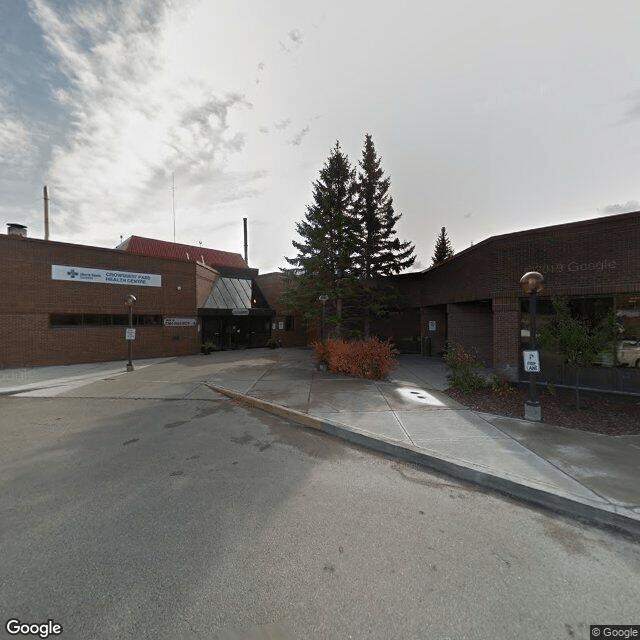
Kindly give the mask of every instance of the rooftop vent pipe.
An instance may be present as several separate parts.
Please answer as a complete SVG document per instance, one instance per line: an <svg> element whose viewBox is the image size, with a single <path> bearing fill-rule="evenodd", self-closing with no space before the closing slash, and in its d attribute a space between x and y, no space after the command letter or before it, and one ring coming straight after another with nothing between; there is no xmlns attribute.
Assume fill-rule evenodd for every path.
<svg viewBox="0 0 640 640"><path fill-rule="evenodd" d="M8 235L11 235L23 237L27 237L27 228L25 225L14 223L7 223L7 231Z"/></svg>
<svg viewBox="0 0 640 640"><path fill-rule="evenodd" d="M249 264L248 263L248 243L247 222L247 218L243 218L244 236L244 257L245 263Z"/></svg>

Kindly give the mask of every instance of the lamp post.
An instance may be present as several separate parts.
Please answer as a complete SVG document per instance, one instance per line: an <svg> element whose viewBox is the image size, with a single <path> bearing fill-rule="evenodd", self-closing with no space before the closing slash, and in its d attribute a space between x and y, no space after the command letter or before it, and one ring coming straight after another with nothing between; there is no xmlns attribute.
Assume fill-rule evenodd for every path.
<svg viewBox="0 0 640 640"><path fill-rule="evenodd" d="M322 304L321 328L321 341L324 345L325 339L325 335L324 337L325 329L325 309L326 303L330 297L326 294L322 294L317 298Z"/></svg>
<svg viewBox="0 0 640 640"><path fill-rule="evenodd" d="M542 422L541 408L536 383L537 374L540 370L539 357L536 342L536 296L542 289L542 284L544 277L538 272L532 271L524 274L520 280L522 286L525 293L529 295L529 320L530 330L529 351L524 352L524 361L525 371L529 371L529 399L525 402L524 409L524 419L532 421Z"/></svg>
<svg viewBox="0 0 640 640"><path fill-rule="evenodd" d="M130 294L125 297L125 304L129 309L129 329L126 337L128 344L128 362L126 368L127 372L133 371L134 369L132 361L132 342L135 336L135 332L132 321L133 305L136 301L136 296Z"/></svg>

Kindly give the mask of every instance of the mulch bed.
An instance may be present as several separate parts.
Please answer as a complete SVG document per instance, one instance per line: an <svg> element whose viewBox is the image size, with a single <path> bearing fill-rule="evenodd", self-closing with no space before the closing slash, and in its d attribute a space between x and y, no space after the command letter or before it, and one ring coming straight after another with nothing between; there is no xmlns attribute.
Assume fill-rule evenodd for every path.
<svg viewBox="0 0 640 640"><path fill-rule="evenodd" d="M541 390L540 397L543 421L549 424L592 432L610 435L623 435L640 434L640 397L628 396L620 396L580 391L581 410L576 410L575 401L575 391L571 389L557 389L553 395ZM470 395L466 395L457 389L449 388L445 393L462 404L472 409L511 417L524 418L524 401L528 398L528 388L524 387L498 393L489 388L484 388Z"/></svg>

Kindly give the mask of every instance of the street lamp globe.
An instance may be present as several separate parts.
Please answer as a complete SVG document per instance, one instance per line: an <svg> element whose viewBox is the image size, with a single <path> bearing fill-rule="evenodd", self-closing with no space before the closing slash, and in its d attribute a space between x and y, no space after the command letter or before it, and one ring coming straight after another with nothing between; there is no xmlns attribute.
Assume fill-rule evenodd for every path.
<svg viewBox="0 0 640 640"><path fill-rule="evenodd" d="M541 273L535 271L531 271L526 273L521 277L520 282L526 294L532 294L538 293L542 291L542 283L545 279Z"/></svg>

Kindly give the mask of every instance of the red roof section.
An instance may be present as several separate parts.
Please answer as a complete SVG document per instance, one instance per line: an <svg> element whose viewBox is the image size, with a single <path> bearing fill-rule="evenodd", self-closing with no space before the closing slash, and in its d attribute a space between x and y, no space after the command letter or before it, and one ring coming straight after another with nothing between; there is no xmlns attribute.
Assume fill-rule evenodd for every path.
<svg viewBox="0 0 640 640"><path fill-rule="evenodd" d="M131 236L116 248L130 253L148 256L174 259L202 263L214 268L219 267L240 268L247 269L248 265L240 254L228 252L202 247L169 242L136 236Z"/></svg>

